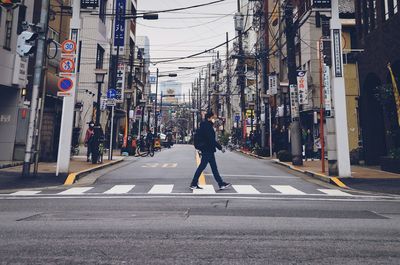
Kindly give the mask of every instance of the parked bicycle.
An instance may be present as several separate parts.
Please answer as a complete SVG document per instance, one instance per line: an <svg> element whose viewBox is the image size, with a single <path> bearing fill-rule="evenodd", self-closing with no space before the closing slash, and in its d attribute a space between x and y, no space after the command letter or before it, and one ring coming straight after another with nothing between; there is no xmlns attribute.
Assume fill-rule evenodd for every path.
<svg viewBox="0 0 400 265"><path fill-rule="evenodd" d="M137 144L136 153L137 156L145 157L148 156L153 157L154 155L154 148L153 144L147 144L143 135L142 137L141 135L140 139Z"/></svg>

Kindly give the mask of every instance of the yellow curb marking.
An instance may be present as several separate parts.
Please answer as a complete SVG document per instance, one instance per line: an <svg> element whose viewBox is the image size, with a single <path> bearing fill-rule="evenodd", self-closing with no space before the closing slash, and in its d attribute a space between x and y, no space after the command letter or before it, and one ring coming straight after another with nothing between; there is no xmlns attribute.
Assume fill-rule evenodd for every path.
<svg viewBox="0 0 400 265"><path fill-rule="evenodd" d="M203 186L207 184L206 183L204 172L202 172L199 179L198 185L199 185ZM199 166L201 161L199 155L197 151L196 152L196 160L197 166Z"/></svg>
<svg viewBox="0 0 400 265"><path fill-rule="evenodd" d="M73 173L69 174L64 184L65 185L72 185L74 182L76 178L78 171L77 173Z"/></svg>
<svg viewBox="0 0 400 265"><path fill-rule="evenodd" d="M71 185L75 182L77 175L78 175L85 172L92 170L97 170L95 169L101 168L107 165L112 164L120 160L118 160L107 163L103 164L102 164L98 166L91 168L76 172L72 173L69 174L65 182L64 181L64 185Z"/></svg>
<svg viewBox="0 0 400 265"><path fill-rule="evenodd" d="M336 177L331 177L331 179L334 183L340 187L344 188L348 188L345 184Z"/></svg>

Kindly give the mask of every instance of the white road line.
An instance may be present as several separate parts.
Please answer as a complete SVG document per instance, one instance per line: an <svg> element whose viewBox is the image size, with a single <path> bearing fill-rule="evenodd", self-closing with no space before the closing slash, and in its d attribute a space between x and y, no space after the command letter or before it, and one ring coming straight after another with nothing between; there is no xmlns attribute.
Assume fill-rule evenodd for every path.
<svg viewBox="0 0 400 265"><path fill-rule="evenodd" d="M174 185L154 185L148 193L151 194L164 194L171 193Z"/></svg>
<svg viewBox="0 0 400 265"><path fill-rule="evenodd" d="M27 190L23 191L19 191L9 194L12 195L21 196L25 196L34 195L39 193L42 191L32 191Z"/></svg>
<svg viewBox="0 0 400 265"><path fill-rule="evenodd" d="M337 189L317 189L320 191L328 195L335 196L353 196L353 195L342 191Z"/></svg>
<svg viewBox="0 0 400 265"><path fill-rule="evenodd" d="M197 189L193 190L193 194L214 194L216 193L214 189L213 185L201 185L199 186L203 188L204 189Z"/></svg>
<svg viewBox="0 0 400 265"><path fill-rule="evenodd" d="M162 165L162 168L176 168L177 167L177 163L166 163Z"/></svg>
<svg viewBox="0 0 400 265"><path fill-rule="evenodd" d="M251 185L232 185L232 186L238 193L243 194L259 194L261 193L257 190Z"/></svg>
<svg viewBox="0 0 400 265"><path fill-rule="evenodd" d="M283 194L288 195L304 195L307 194L289 185L271 185L271 187Z"/></svg>
<svg viewBox="0 0 400 265"><path fill-rule="evenodd" d="M292 176L279 176L259 175L241 174L221 174L222 177L240 177L257 178L272 178L289 179L298 179L298 177ZM205 176L213 176L213 174L205 174Z"/></svg>
<svg viewBox="0 0 400 265"><path fill-rule="evenodd" d="M104 192L104 194L123 194L127 193L135 187L135 185L115 185L110 189Z"/></svg>
<svg viewBox="0 0 400 265"><path fill-rule="evenodd" d="M62 192L58 193L58 195L78 195L82 194L87 191L93 189L93 187L78 187L74 188L71 188Z"/></svg>

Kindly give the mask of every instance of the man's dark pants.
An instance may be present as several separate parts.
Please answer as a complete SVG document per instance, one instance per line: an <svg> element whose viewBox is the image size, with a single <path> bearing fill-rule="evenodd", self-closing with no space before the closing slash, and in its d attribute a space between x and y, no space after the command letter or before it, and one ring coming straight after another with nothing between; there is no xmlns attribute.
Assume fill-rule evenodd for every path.
<svg viewBox="0 0 400 265"><path fill-rule="evenodd" d="M214 177L217 182L219 186L222 186L224 182L223 181L218 171L218 170L214 153L202 153L201 162L196 171L192 181L192 185L197 185L198 183L199 178L201 174L206 167L208 163L209 163L213 173Z"/></svg>

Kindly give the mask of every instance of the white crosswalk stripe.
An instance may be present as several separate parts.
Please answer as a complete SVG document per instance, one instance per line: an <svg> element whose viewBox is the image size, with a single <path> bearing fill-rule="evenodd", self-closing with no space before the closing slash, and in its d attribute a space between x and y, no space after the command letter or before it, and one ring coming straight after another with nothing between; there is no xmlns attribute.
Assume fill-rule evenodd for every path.
<svg viewBox="0 0 400 265"><path fill-rule="evenodd" d="M9 194L12 195L21 196L25 196L34 195L39 193L42 191L32 191L27 190L23 191L19 191Z"/></svg>
<svg viewBox="0 0 400 265"><path fill-rule="evenodd" d="M151 194L164 194L171 193L174 185L154 185L148 193Z"/></svg>
<svg viewBox="0 0 400 265"><path fill-rule="evenodd" d="M203 188L204 189L197 189L193 190L193 194L214 194L216 193L214 188L213 185L201 185L199 186Z"/></svg>
<svg viewBox="0 0 400 265"><path fill-rule="evenodd" d="M58 193L60 195L80 195L94 188L92 187L78 187L76 188L71 188L62 192Z"/></svg>
<svg viewBox="0 0 400 265"><path fill-rule="evenodd" d="M33 196L64 195L96 195L100 194L117 195L128 194L136 189L143 191L143 184L139 189L138 185L115 185L110 187L106 190L101 192L94 192L87 193L95 187L74 187L60 192L56 190L47 190L44 195L41 190L24 190L18 191L8 194L0 194L0 196ZM269 186L278 191L279 195L291 195L334 196L353 196L352 194L336 189L321 189L315 188L316 192L306 193L290 185L266 185L264 186L256 186L261 190L265 189ZM232 189L229 189L223 192L218 192L213 185L208 185L200 186L204 189L194 190L193 189L192 194L231 194L261 195L269 195L278 194L278 193L266 193L257 189L252 185L246 185L232 185ZM192 193L188 190L184 192L173 193L174 188L177 185L169 184L155 184L157 185L152 185L148 191L140 192L140 194L190 194Z"/></svg>
<svg viewBox="0 0 400 265"><path fill-rule="evenodd" d="M305 193L289 185L271 185L272 188L278 191L283 194L288 195L305 195Z"/></svg>
<svg viewBox="0 0 400 265"><path fill-rule="evenodd" d="M244 194L259 194L261 193L257 190L251 185L232 185L232 186L236 191L237 193Z"/></svg>
<svg viewBox="0 0 400 265"><path fill-rule="evenodd" d="M123 194L127 193L135 187L135 185L117 185L115 186L114 186L110 189L104 192L106 194Z"/></svg>
<svg viewBox="0 0 400 265"><path fill-rule="evenodd" d="M320 191L328 195L335 196L352 196L351 194L344 192L340 190L334 189L317 189Z"/></svg>

